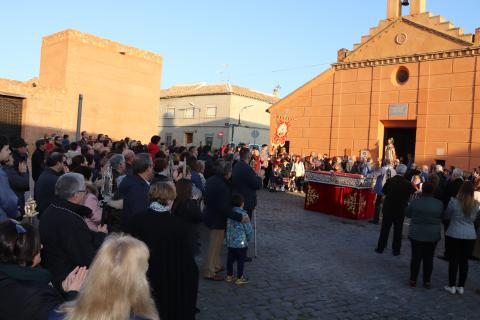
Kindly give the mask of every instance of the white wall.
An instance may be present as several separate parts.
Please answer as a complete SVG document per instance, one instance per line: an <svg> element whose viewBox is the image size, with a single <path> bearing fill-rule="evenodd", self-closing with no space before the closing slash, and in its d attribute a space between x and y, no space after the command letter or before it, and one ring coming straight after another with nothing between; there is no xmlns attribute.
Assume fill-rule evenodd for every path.
<svg viewBox="0 0 480 320"><path fill-rule="evenodd" d="M241 114L241 126L234 129L234 138L233 142L237 144L241 142L247 143L268 144L269 140L269 135L270 115L265 111L271 104L250 98L233 95L212 95L208 96L198 96L162 99L160 101L159 135L165 143L167 134L171 134L173 139L177 140L177 145L186 145L185 133L189 132L193 133L193 145L206 144L206 135L213 136L213 147L217 148L226 143L230 143L231 139L231 132L229 127L225 127L225 123L233 123L238 124L238 115L241 108L250 105L255 106L243 110ZM185 109L192 107L190 103L194 104L196 108L194 118L185 118ZM217 105L217 112L216 117L207 117L207 106ZM165 117L168 107L175 107L175 116L173 119ZM256 130L261 134L256 140L251 137L251 131ZM218 134L223 131L223 137Z"/></svg>

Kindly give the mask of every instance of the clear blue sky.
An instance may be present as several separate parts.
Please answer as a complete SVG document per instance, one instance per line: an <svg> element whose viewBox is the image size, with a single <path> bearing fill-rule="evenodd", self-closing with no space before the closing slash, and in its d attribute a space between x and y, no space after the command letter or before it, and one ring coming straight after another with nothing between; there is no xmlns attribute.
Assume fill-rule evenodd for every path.
<svg viewBox="0 0 480 320"><path fill-rule="evenodd" d="M269 93L278 83L281 87L280 95L284 96L323 71L331 63L335 61L337 49L344 47L350 48L386 15L386 0L303 0L289 1L257 0L219 1L215 0L193 1L143 1L100 0L68 1L3 1L0 23L0 77L18 80L27 80L39 74L41 37L64 29L71 28L158 53L164 56L162 89L178 83L206 82L211 83L228 82ZM480 26L480 0L428 0L427 5L428 11L442 15L470 33Z"/></svg>

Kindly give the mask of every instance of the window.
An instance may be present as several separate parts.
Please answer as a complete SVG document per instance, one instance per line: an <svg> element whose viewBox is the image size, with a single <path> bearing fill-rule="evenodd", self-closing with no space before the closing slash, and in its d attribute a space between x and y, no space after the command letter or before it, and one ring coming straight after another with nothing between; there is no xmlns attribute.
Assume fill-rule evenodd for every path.
<svg viewBox="0 0 480 320"><path fill-rule="evenodd" d="M174 118L175 116L175 108L173 107L167 107L166 116L168 118Z"/></svg>
<svg viewBox="0 0 480 320"><path fill-rule="evenodd" d="M192 144L193 142L193 133L189 132L186 132L185 135L185 144Z"/></svg>
<svg viewBox="0 0 480 320"><path fill-rule="evenodd" d="M401 66L397 71L396 76L396 80L399 85L402 85L406 83L409 79L409 70L405 67Z"/></svg>
<svg viewBox="0 0 480 320"><path fill-rule="evenodd" d="M186 109L185 110L185 118L194 118L194 113L195 109L193 108L188 108Z"/></svg>
<svg viewBox="0 0 480 320"><path fill-rule="evenodd" d="M166 136L166 144L167 146L171 146L172 144L172 135L171 133L167 133Z"/></svg>
<svg viewBox="0 0 480 320"><path fill-rule="evenodd" d="M206 112L206 117L216 117L217 109L217 107L215 106L206 106L207 111Z"/></svg>

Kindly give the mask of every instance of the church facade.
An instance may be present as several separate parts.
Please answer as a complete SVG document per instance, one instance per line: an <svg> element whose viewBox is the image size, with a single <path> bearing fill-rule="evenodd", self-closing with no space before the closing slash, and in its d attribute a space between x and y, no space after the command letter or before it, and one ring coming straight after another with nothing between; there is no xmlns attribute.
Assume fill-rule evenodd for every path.
<svg viewBox="0 0 480 320"><path fill-rule="evenodd" d="M480 28L473 34L467 34L442 17L426 11L426 0L410 0L410 15L402 15L402 0L387 0L387 19L380 21L378 26L370 29L370 33L362 37L361 43L354 45L353 50L341 49L338 53L338 60L327 70L270 107L271 121L271 141L285 143L290 153L304 155L314 152L334 156L369 154L375 161L383 158L387 140L393 137L398 157L406 158L408 154L413 155L417 164L437 163L469 169L480 165Z"/></svg>

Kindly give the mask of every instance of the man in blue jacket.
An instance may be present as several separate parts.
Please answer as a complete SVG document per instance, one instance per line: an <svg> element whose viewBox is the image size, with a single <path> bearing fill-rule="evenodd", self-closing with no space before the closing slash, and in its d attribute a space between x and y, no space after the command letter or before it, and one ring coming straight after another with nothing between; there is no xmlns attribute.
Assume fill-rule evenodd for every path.
<svg viewBox="0 0 480 320"><path fill-rule="evenodd" d="M232 173L232 167L231 162L221 160L217 160L215 164L215 175L207 179L204 197L205 201L205 215L204 220L209 229L209 245L207 258L205 265L204 278L210 280L221 281L225 278L217 274L224 269L221 264L219 257L224 238L227 219L228 218L244 223L250 222L249 217L244 217L240 214L233 212L231 205L231 191L229 183Z"/></svg>
<svg viewBox="0 0 480 320"><path fill-rule="evenodd" d="M8 169L7 174L9 178L10 186L17 196L18 200L18 207L21 215L23 216L24 212L25 200L25 193L29 190L30 176L28 166L27 164L28 160L28 151L26 141L22 138L17 138L10 141L10 147L12 151L11 155L13 159L13 163L11 165Z"/></svg>
<svg viewBox="0 0 480 320"><path fill-rule="evenodd" d="M0 136L0 221L4 220L8 218L16 218L18 214L18 207L17 209L18 198L10 187L8 177L6 173L3 169L1 163L8 160L11 152L9 146L8 139L4 136Z"/></svg>
<svg viewBox="0 0 480 320"><path fill-rule="evenodd" d="M245 203L244 206L244 210L247 211L249 218L252 219L253 212L257 204L257 199L256 190L262 189L263 173L263 169L258 176L249 164L251 156L249 148L242 148L240 151L240 161L234 166L232 175L233 191L235 193L241 194L244 198Z"/></svg>
<svg viewBox="0 0 480 320"><path fill-rule="evenodd" d="M53 201L55 194L55 187L56 183L60 176L64 173L65 167L65 158L63 154L58 152L53 152L46 158L46 168L43 170L35 184L34 191L34 198L38 205L37 209L39 210L40 217L43 213Z"/></svg>
<svg viewBox="0 0 480 320"><path fill-rule="evenodd" d="M136 155L132 165L133 174L128 175L123 179L118 188L121 198L123 198L123 209L124 213L122 222L123 226L123 231L128 232L130 221L138 214L146 210L149 205L149 195L150 182L153 176L153 164L150 155L147 153L141 153Z"/></svg>

